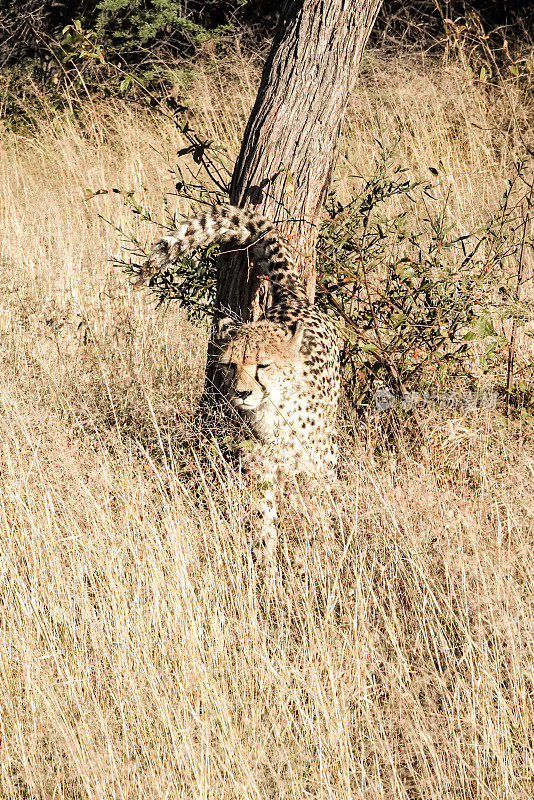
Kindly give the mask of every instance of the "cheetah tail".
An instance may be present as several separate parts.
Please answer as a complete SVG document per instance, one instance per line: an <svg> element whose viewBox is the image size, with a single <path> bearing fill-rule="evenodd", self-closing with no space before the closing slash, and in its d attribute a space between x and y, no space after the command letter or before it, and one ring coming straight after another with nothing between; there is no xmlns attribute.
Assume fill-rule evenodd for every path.
<svg viewBox="0 0 534 800"><path fill-rule="evenodd" d="M214 206L209 210L187 220L170 235L163 238L152 247L149 257L142 267L135 285L142 284L196 249L217 241L238 248L250 249L252 259L260 274L264 274L272 281L274 294L279 290L284 288L297 296L305 296L304 288L298 276L287 240L281 235L273 224L256 213L231 206Z"/></svg>

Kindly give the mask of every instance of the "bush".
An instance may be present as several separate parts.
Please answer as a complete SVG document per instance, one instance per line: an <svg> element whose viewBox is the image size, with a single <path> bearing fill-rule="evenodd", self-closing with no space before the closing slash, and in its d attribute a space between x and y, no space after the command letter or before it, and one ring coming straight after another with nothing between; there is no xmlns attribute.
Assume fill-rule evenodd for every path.
<svg viewBox="0 0 534 800"><path fill-rule="evenodd" d="M337 323L342 341L341 360L345 392L355 406L367 405L378 386L401 394L415 389L442 392L449 388L475 389L483 375L490 372L510 398L520 385L513 386L515 329L533 319L534 305L521 297L522 269L526 248L533 247L527 229L533 190L520 163L495 212L475 230L460 234L451 220L447 199L438 201L432 184L440 179L438 169L429 169L432 180L414 179L394 161L394 153L381 148L374 173L360 182L358 191L347 205L340 204L333 191L326 202L326 217L321 227L318 252L318 303ZM193 321L212 318L215 300L217 246L212 245L194 257L186 259L151 280L150 289L160 303L177 299ZM224 185L213 192L190 180L177 168L177 192L193 201L205 203L225 202ZM139 242L127 237L134 258L120 264L130 275L137 276L139 259L147 257ZM210 143L198 140L180 153L193 153L198 163L209 157ZM149 222L154 222L129 192L121 192L126 203ZM172 229L177 222L170 213L163 227Z"/></svg>
<svg viewBox="0 0 534 800"><path fill-rule="evenodd" d="M136 58L146 56L146 48L158 45L172 51L183 50L188 45L199 45L211 37L216 37L233 30L230 21L232 15L241 4L241 0L225 0L225 2L195 2L183 5L172 0L100 0L96 5L91 23L99 39L106 46L126 57L130 57L135 54Z"/></svg>
<svg viewBox="0 0 534 800"><path fill-rule="evenodd" d="M319 303L340 322L343 337L342 362L346 391L354 403L367 402L377 382L402 393L418 388L439 392L451 387L474 388L481 375L502 366L508 356L508 342L502 325L507 320L524 323L532 318L532 305L520 299L517 274L513 268L525 243L525 218L533 188L526 181L521 164L495 212L476 230L460 234L450 219L447 196L442 203L435 198L431 181L411 179L394 161L393 154L382 149L374 174L362 183L358 194L346 206L339 203L332 192L325 207L329 216L322 226L319 249ZM439 179L438 169L430 167L434 180Z"/></svg>

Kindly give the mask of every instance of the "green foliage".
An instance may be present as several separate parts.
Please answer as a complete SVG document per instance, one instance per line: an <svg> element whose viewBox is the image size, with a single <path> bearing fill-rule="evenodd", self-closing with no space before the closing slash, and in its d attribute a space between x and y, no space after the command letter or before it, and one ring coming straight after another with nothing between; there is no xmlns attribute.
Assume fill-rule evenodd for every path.
<svg viewBox="0 0 534 800"><path fill-rule="evenodd" d="M27 119L29 115L25 111L29 93L36 96L36 102L48 102L57 107L76 107L80 96L107 94L128 91L139 100L150 103L150 98L137 90L140 83L159 96L165 96L175 79L174 68L194 70L199 48L210 41L210 47L204 51L211 58L228 35L235 32L234 21L243 0L189 0L184 4L170 0L101 0L89 2L78 0L69 3L32 0L15 3L0 0L0 66L6 73L4 108L15 122L20 118Z"/></svg>
<svg viewBox="0 0 534 800"><path fill-rule="evenodd" d="M187 145L177 152L178 162L168 166L174 181L174 196L186 198L194 209L228 202L228 188L231 175L225 150L195 132L185 120L179 126ZM179 264L152 277L149 283L150 292L155 297L158 306L169 301L178 301L191 321L199 323L212 318L214 311L217 270L216 265L219 248L217 244L212 244L192 256L182 259ZM115 188L113 192L119 194L132 213L145 221L158 227L161 236L177 228L178 223L175 212L169 201L169 195L164 196L164 220L156 221L132 191ZM114 262L135 279L139 274L139 265L148 255L146 248L132 233L114 225L110 220L105 220L114 226L124 242L129 255L128 259ZM99 190L94 192L87 190L86 201L109 190ZM185 159L192 155L194 167ZM207 188L205 178L206 174L210 180Z"/></svg>
<svg viewBox="0 0 534 800"><path fill-rule="evenodd" d="M202 43L212 36L216 37L231 31L232 27L227 24L218 25L209 29L201 22L202 16L200 12L192 17L187 8L174 0L101 0L96 5L94 26L98 36L119 51L136 50L153 43L158 39L170 43L179 36L197 45Z"/></svg>
<svg viewBox="0 0 534 800"><path fill-rule="evenodd" d="M510 182L497 211L478 229L460 234L451 220L447 198L439 203L429 180L411 180L403 169L395 165L392 153L382 150L374 174L363 182L357 196L345 207L331 194L326 205L328 216L321 229L318 271L319 303L339 321L343 336L342 363L346 391L354 403L368 402L374 386L386 384L398 392L427 387L437 391L455 385L473 386L479 374L504 366L509 343L502 330L505 319L522 325L534 317L532 304L519 298L518 287L511 284L522 244L533 247L522 235L530 188L519 165L516 179ZM436 168L428 168L434 176L440 177Z"/></svg>
<svg viewBox="0 0 534 800"><path fill-rule="evenodd" d="M448 196L438 201L435 184L441 175L435 167L428 167L433 180L413 179L395 162L394 154L381 148L374 173L361 182L353 199L343 206L332 191L326 203L327 217L319 230L317 303L336 320L342 341L341 359L345 391L354 405L368 404L376 388L386 386L397 392L475 387L481 375L491 370L503 386L507 360L509 370L513 341L503 333L512 326L523 326L534 318L534 304L521 298L517 264L521 254L533 244L526 235L525 215L529 213L533 191L520 164L496 211L476 230L460 233L451 219ZM217 247L212 245L192 258L186 259L152 280L149 287L159 303L177 299L195 322L212 317L215 300ZM177 153L180 160L191 154L200 171L193 173L179 164L171 168L177 193L196 206L227 202L227 164L210 141L204 141L183 126L191 142ZM147 257L139 242L129 237L133 257L119 265L135 278L139 271L139 261ZM148 222L154 222L137 202L132 192L122 192L124 203ZM208 191L200 175L206 169L219 186ZM167 204L164 230L176 228L176 221ZM509 395L518 393L509 379L506 388Z"/></svg>
<svg viewBox="0 0 534 800"><path fill-rule="evenodd" d="M80 20L76 18L72 24L65 26L62 32L62 62L67 65L69 61L79 59L93 59L102 65L106 62L104 51L102 46L95 31L90 29L84 29Z"/></svg>

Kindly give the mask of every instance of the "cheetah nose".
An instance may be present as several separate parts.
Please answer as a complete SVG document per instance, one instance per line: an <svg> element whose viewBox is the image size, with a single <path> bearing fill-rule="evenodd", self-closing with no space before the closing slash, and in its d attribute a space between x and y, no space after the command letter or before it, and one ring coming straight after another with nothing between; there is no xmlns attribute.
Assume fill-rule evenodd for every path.
<svg viewBox="0 0 534 800"><path fill-rule="evenodd" d="M244 390L238 391L237 389L234 393L235 397L244 400L249 397L252 393L252 391L250 390Z"/></svg>

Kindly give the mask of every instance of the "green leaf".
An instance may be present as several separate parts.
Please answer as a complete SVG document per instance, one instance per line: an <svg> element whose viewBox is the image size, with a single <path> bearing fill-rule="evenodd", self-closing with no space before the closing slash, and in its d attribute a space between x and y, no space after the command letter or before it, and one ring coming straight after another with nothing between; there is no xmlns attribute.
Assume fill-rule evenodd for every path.
<svg viewBox="0 0 534 800"><path fill-rule="evenodd" d="M488 336L495 335L495 331L492 318L489 314L486 313L479 316L477 325L479 334L483 339Z"/></svg>
<svg viewBox="0 0 534 800"><path fill-rule="evenodd" d="M119 87L120 91L124 93L124 92L128 91L131 86L132 86L133 80L132 76L128 75L121 82Z"/></svg>
<svg viewBox="0 0 534 800"><path fill-rule="evenodd" d="M390 320L391 319L392 324L395 328L402 324L406 319L406 314L400 312L398 313L391 314Z"/></svg>
<svg viewBox="0 0 534 800"><path fill-rule="evenodd" d="M96 196L109 193L108 192L108 190L104 189L92 190L88 188L84 189L84 201L87 201L91 199Z"/></svg>

